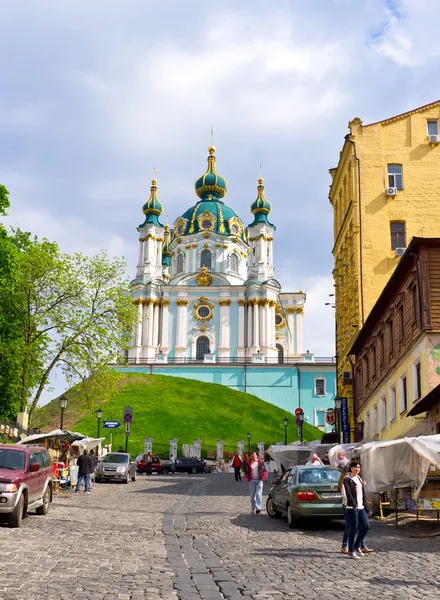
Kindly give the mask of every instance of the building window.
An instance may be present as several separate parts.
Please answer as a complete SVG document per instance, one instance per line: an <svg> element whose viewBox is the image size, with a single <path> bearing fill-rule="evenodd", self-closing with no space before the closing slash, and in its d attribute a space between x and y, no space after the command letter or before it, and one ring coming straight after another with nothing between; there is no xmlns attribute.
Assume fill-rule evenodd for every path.
<svg viewBox="0 0 440 600"><path fill-rule="evenodd" d="M372 437L376 436L378 433L378 424L377 405L375 405L372 410Z"/></svg>
<svg viewBox="0 0 440 600"><path fill-rule="evenodd" d="M196 346L196 359L199 360L203 360L205 354L209 354L210 352L210 346L209 339L205 336L201 336L197 339Z"/></svg>
<svg viewBox="0 0 440 600"><path fill-rule="evenodd" d="M229 257L229 269L234 272L237 273L238 271L238 258L236 254L231 254Z"/></svg>
<svg viewBox="0 0 440 600"><path fill-rule="evenodd" d="M368 413L365 414L364 429L364 438L370 438L371 435L370 430L370 414Z"/></svg>
<svg viewBox="0 0 440 600"><path fill-rule="evenodd" d="M211 269L212 257L210 250L206 249L204 249L201 253L200 262L200 266L203 267L203 266L210 270Z"/></svg>
<svg viewBox="0 0 440 600"><path fill-rule="evenodd" d="M370 363L368 355L365 358L366 377L366 382L368 385L368 383L370 379Z"/></svg>
<svg viewBox="0 0 440 600"><path fill-rule="evenodd" d="M400 339L403 340L405 335L405 324L404 307L402 304L399 308L399 314L400 334Z"/></svg>
<svg viewBox="0 0 440 600"><path fill-rule="evenodd" d="M413 381L414 399L413 397L414 402L420 399L421 397L421 367L420 360L418 360L413 366Z"/></svg>
<svg viewBox="0 0 440 600"><path fill-rule="evenodd" d="M400 380L400 413L402 413L406 411L408 407L407 392L407 381L406 374L403 374Z"/></svg>
<svg viewBox="0 0 440 600"><path fill-rule="evenodd" d="M402 165L398 164L388 164L388 186L397 188L399 190L403 189Z"/></svg>
<svg viewBox="0 0 440 600"><path fill-rule="evenodd" d="M438 135L438 120L427 120L427 130L428 136L434 135Z"/></svg>
<svg viewBox="0 0 440 600"><path fill-rule="evenodd" d="M372 351L372 375L374 378L376 374L377 362L377 355L376 346L373 346Z"/></svg>
<svg viewBox="0 0 440 600"><path fill-rule="evenodd" d="M326 423L325 422L325 411L321 409L317 409L315 412L315 426L321 428L325 427Z"/></svg>
<svg viewBox="0 0 440 600"><path fill-rule="evenodd" d="M386 396L382 397L380 402L381 420L381 430L384 430L386 427L387 410L386 409Z"/></svg>
<svg viewBox="0 0 440 600"><path fill-rule="evenodd" d="M397 222L391 222L390 225L391 245L391 249L394 250L397 248L406 248L405 222L401 222L395 221Z"/></svg>
<svg viewBox="0 0 440 600"><path fill-rule="evenodd" d="M182 254L178 254L177 256L176 263L176 270L177 274L178 274L183 272L183 269L184 259Z"/></svg>
<svg viewBox="0 0 440 600"><path fill-rule="evenodd" d="M389 344L389 346L390 354L393 355L394 353L394 327L393 320L389 320L388 323Z"/></svg>
<svg viewBox="0 0 440 600"><path fill-rule="evenodd" d="M385 352L384 337L383 333L380 333L379 335L380 355L380 366L383 366L384 364L385 356Z"/></svg>
<svg viewBox="0 0 440 600"><path fill-rule="evenodd" d="M419 308L418 299L417 288L415 285L411 288L412 306L412 312L413 322L417 323L418 319Z"/></svg>
<svg viewBox="0 0 440 600"><path fill-rule="evenodd" d="M278 363L284 363L284 350L282 345L278 344L276 344L276 347L278 351Z"/></svg>
<svg viewBox="0 0 440 600"><path fill-rule="evenodd" d="M392 423L395 421L396 417L396 389L394 385L390 390L390 394L389 396L390 400L389 413L389 422Z"/></svg>
<svg viewBox="0 0 440 600"><path fill-rule="evenodd" d="M315 381L315 396L324 396L326 395L325 386L325 379L323 378L316 378Z"/></svg>

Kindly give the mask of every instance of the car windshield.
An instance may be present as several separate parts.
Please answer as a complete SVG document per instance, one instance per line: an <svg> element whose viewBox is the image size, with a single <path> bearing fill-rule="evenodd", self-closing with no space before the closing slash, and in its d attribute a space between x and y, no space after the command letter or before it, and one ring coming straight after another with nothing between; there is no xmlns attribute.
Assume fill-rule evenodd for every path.
<svg viewBox="0 0 440 600"><path fill-rule="evenodd" d="M341 474L339 470L335 469L316 468L314 469L305 469L300 471L299 474L298 483L305 483L309 484L314 483L337 483L339 480Z"/></svg>
<svg viewBox="0 0 440 600"><path fill-rule="evenodd" d="M128 455L118 454L107 454L102 460L101 462L120 463L127 463L128 461Z"/></svg>
<svg viewBox="0 0 440 600"><path fill-rule="evenodd" d="M24 470L25 466L25 452L15 451L17 450L0 449L0 468L15 470Z"/></svg>

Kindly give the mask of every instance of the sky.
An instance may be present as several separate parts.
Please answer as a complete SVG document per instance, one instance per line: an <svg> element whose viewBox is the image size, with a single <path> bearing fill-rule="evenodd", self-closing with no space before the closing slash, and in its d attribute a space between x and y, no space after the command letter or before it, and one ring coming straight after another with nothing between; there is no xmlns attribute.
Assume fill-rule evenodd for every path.
<svg viewBox="0 0 440 600"><path fill-rule="evenodd" d="M333 292L332 265L333 219L328 197L330 178L327 169L336 166L349 120L359 116L365 124L381 120L440 98L440 39L426 26L440 21L439 0L257 0L225 0L215 3L198 0L93 0L39 0L3 2L0 17L0 182L8 187L12 204L8 223L58 242L64 252L94 254L101 250L126 259L130 275L135 275L138 247L136 227L143 221L142 206L148 197L153 170L156 165L159 197L171 223L195 202L194 181L205 172L207 151L213 126L218 172L228 180L228 194L224 201L235 210L246 224L252 221L249 208L256 195L257 179L262 165L266 196L273 206L275 274L285 292L303 290L308 294L304 320L304 347L319 356L334 355L334 311L326 304ZM64 382L59 375L51 382L60 392Z"/></svg>

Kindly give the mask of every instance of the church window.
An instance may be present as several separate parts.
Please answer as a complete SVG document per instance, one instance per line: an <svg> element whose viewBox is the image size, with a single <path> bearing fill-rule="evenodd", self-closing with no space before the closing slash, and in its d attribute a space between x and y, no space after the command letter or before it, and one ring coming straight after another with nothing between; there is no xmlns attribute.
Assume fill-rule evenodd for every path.
<svg viewBox="0 0 440 600"><path fill-rule="evenodd" d="M204 318L208 317L210 315L210 311L211 312L209 307L204 305L202 305L197 308L197 313L199 317Z"/></svg>
<svg viewBox="0 0 440 600"><path fill-rule="evenodd" d="M283 321L283 318L281 314L276 314L275 317L275 321L276 325L281 325Z"/></svg>
<svg viewBox="0 0 440 600"><path fill-rule="evenodd" d="M203 360L205 354L209 354L210 352L210 346L209 339L205 336L201 336L197 339L196 346L196 360Z"/></svg>
<svg viewBox="0 0 440 600"><path fill-rule="evenodd" d="M277 343L276 347L278 351L278 363L284 363L284 350L282 345L278 344Z"/></svg>
<svg viewBox="0 0 440 600"><path fill-rule="evenodd" d="M201 252L200 264L201 268L203 266L207 268L207 269L211 269L212 255L210 251L211 250L205 249Z"/></svg>
<svg viewBox="0 0 440 600"><path fill-rule="evenodd" d="M183 271L183 261L184 261L182 253L177 255L176 264L176 272L178 273L182 273Z"/></svg>
<svg viewBox="0 0 440 600"><path fill-rule="evenodd" d="M208 219L204 219L202 222L202 228L205 229L211 229L212 225L212 221Z"/></svg>
<svg viewBox="0 0 440 600"><path fill-rule="evenodd" d="M182 224L181 223L178 227L177 232L178 234L182 234L184 230L184 225Z"/></svg>
<svg viewBox="0 0 440 600"><path fill-rule="evenodd" d="M230 270L234 272L238 272L238 258L236 254L231 254L229 258L229 266Z"/></svg>
<svg viewBox="0 0 440 600"><path fill-rule="evenodd" d="M237 234L239 231L239 227L235 224L234 223L231 227L231 232L235 234Z"/></svg>

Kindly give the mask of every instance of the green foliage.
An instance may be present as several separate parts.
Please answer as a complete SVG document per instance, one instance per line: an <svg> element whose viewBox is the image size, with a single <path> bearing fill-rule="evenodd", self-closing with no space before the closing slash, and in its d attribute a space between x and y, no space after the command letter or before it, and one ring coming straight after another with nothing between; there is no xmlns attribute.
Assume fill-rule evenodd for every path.
<svg viewBox="0 0 440 600"><path fill-rule="evenodd" d="M285 411L252 395L236 391L221 385L204 383L195 380L159 375L125 374L120 382L120 391L107 401L100 404L103 414L103 420L119 420L122 426L115 430L101 429L101 436L107 436L108 443L112 432L113 450L120 445L125 446L125 438L123 426L123 408L128 405L133 408L133 421L130 438L129 450L133 455L143 452L143 437L154 437L153 450L168 456L169 439L175 437L179 439L179 444L186 443L192 444L194 439L201 438L203 451L215 449L216 440L223 439L225 443L225 451L234 451L238 440L243 439L247 448L247 431L252 433L251 446L256 447L256 442L264 439L266 446L284 440L283 420L286 415ZM78 387L66 393L68 404L65 414L65 422L70 429L95 437L97 433L97 419L95 410L85 409ZM34 420L35 425L48 430L59 426L59 408L58 399L37 410ZM308 424L304 424L304 440L321 439L322 432ZM298 440L298 430L294 423L294 415L289 415L288 442Z"/></svg>

